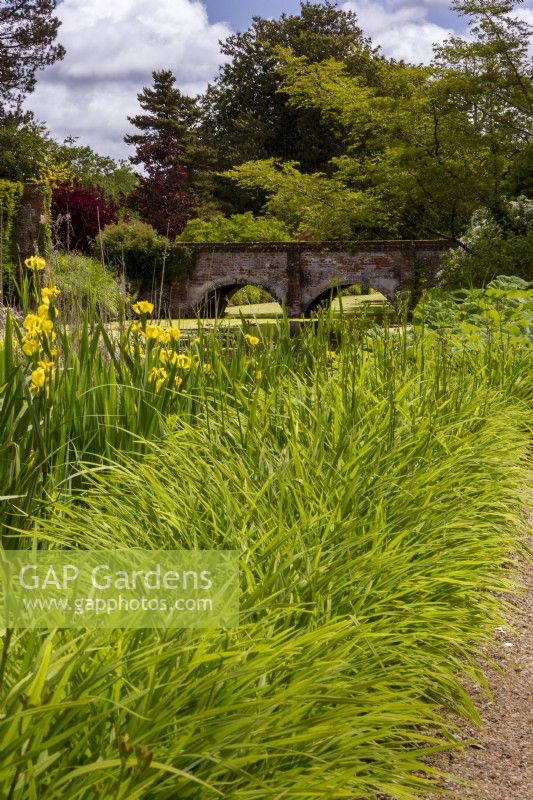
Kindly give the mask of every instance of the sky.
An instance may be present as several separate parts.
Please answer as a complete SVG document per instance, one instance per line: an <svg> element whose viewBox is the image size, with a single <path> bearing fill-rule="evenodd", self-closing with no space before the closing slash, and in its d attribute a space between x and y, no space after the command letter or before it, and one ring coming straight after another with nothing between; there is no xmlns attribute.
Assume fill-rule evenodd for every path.
<svg viewBox="0 0 533 800"><path fill-rule="evenodd" d="M219 42L235 31L247 29L253 15L276 18L282 13L296 13L300 7L299 0L205 0L60 0L57 13L62 22L58 38L68 51L65 59L39 73L37 87L26 103L39 120L45 122L54 138L62 140L68 136L78 137L78 144L89 144L99 153L117 158L127 158L129 151L122 138L131 128L126 118L138 112L137 93L150 83L153 69L172 69L181 90L191 95L199 94L216 75L221 61ZM338 0L339 7L356 11L361 28L386 55L415 62L427 62L431 59L432 43L442 41L451 34L464 32L464 21L448 11L449 0ZM533 24L533 0L526 0L521 13Z"/></svg>

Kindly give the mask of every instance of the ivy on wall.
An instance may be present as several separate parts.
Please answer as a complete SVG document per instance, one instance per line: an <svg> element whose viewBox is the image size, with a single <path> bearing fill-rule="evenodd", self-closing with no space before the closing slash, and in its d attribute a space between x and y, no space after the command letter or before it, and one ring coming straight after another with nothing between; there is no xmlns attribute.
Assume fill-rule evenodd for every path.
<svg viewBox="0 0 533 800"><path fill-rule="evenodd" d="M0 289L11 293L14 288L12 278L17 274L19 263L29 256L34 255L49 256L52 242L51 219L51 190L47 183L33 182L29 183L15 182L2 179L0 183Z"/></svg>
<svg viewBox="0 0 533 800"><path fill-rule="evenodd" d="M0 273L5 272L10 272L13 267L18 261L17 248L15 238L16 223L21 206L24 192L24 184L22 183L5 180L0 180Z"/></svg>

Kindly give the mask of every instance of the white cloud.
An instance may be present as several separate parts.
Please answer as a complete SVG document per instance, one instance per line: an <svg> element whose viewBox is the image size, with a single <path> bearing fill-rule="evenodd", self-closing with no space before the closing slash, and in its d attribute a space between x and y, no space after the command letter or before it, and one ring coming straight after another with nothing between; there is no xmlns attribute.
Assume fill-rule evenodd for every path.
<svg viewBox="0 0 533 800"><path fill-rule="evenodd" d="M98 152L124 158L129 152L122 139L130 127L126 119L138 111L137 94L143 86L150 85L152 70L163 68L172 69L182 90L191 95L201 92L215 75L222 60L218 42L232 33L226 23L209 24L204 2L197 0L62 0L57 9L63 23L58 37L68 50L65 60L40 73L36 91L28 100L28 105L58 140L70 135L78 136L80 143L91 144ZM433 42L440 42L461 26L458 18L446 12L450 0L351 0L341 6L356 11L362 28L387 55L417 63L431 61ZM527 0L518 13L521 18L533 22L533 0Z"/></svg>
<svg viewBox="0 0 533 800"><path fill-rule="evenodd" d="M62 21L59 38L67 50L66 58L41 74L35 92L27 101L37 118L46 122L53 135L60 138L70 135L79 136L80 143L89 143L100 152L114 156L124 156L127 150L122 140L129 127L126 117L138 111L136 96L143 86L150 85L152 70L164 68L172 69L182 90L190 95L200 92L215 75L221 59L218 41L229 36L230 29L223 23L209 24L204 4L192 0L67 0L58 6L58 13Z"/></svg>
<svg viewBox="0 0 533 800"><path fill-rule="evenodd" d="M529 0L526 5L518 9L516 15L517 18L522 21L533 27L533 0ZM533 38L531 38L529 42L528 53L529 57L533 59Z"/></svg>
<svg viewBox="0 0 533 800"><path fill-rule="evenodd" d="M343 8L355 11L364 32L370 36L376 45L381 45L383 52L388 56L416 63L430 63L433 52L433 44L440 43L451 35L459 33L463 36L467 23L466 19L448 11L449 0L374 0L352 0L343 4ZM512 15L533 25L533 0L525 0L524 4L516 8ZM533 53L533 41L529 51Z"/></svg>
<svg viewBox="0 0 533 800"><path fill-rule="evenodd" d="M428 63L432 57L434 43L440 43L452 33L452 27L445 27L430 21L427 16L430 9L439 6L444 7L448 5L448 0L421 0L414 5L412 0L381 0L377 3L370 0L355 0L343 4L343 8L355 11L363 31L370 36L375 44L381 46L385 55L415 63L423 62Z"/></svg>

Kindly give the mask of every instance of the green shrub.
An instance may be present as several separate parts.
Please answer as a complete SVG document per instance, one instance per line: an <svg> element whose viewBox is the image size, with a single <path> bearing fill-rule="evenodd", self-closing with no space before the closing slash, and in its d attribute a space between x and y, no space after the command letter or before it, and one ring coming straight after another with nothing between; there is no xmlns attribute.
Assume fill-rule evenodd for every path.
<svg viewBox="0 0 533 800"><path fill-rule="evenodd" d="M58 304L64 314L68 316L85 308L91 308L98 309L101 316L117 316L122 308L128 300L128 295L121 281L111 270L107 268L96 258L73 252L74 253L54 253L50 263L50 269L51 281L63 291Z"/></svg>
<svg viewBox="0 0 533 800"><path fill-rule="evenodd" d="M183 242L243 242L266 241L289 241L293 238L284 223L272 217L256 217L250 212L225 217L219 213L208 220L196 219L189 221L177 240Z"/></svg>
<svg viewBox="0 0 533 800"><path fill-rule="evenodd" d="M166 240L150 225L137 220L106 225L95 240L95 252L102 251L107 262L119 269L124 269L129 277L134 279L151 277L155 269L161 269Z"/></svg>
<svg viewBox="0 0 533 800"><path fill-rule="evenodd" d="M125 270L129 279L134 281L142 291L150 291L153 285L157 286L164 272L166 280L176 279L185 274L191 269L194 262L192 253L180 244L171 243L166 237L162 236L150 225L136 220L107 225L97 237L94 245L95 253L103 252L105 260L119 270Z"/></svg>
<svg viewBox="0 0 533 800"><path fill-rule="evenodd" d="M526 339L533 343L533 282L527 282L517 277L501 276L489 283L485 289L460 290L453 292L447 292L438 288L432 289L425 294L414 311L414 321L436 329L446 328L460 334L487 339L502 334L519 343Z"/></svg>
<svg viewBox="0 0 533 800"><path fill-rule="evenodd" d="M443 257L439 280L440 285L446 289L459 289L465 287L483 287L499 275L518 276L526 280L533 280L533 201L524 197L509 203L505 221L497 221L493 215L485 209L479 209L473 216L470 226L462 238L469 251L459 248L448 251Z"/></svg>

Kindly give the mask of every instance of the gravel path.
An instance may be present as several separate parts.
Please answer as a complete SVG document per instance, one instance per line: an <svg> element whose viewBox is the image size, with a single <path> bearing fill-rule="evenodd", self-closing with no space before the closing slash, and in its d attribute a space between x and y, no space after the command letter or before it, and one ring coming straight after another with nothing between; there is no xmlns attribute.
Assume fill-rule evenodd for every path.
<svg viewBox="0 0 533 800"><path fill-rule="evenodd" d="M521 572L521 582L527 589L517 602L518 614L510 622L509 628L498 629L496 641L486 654L499 665L500 671L491 671L487 676L492 693L492 701L479 691L474 696L483 724L483 729L469 728L464 731L465 738L475 739L477 744L438 758L436 766L468 783L459 785L450 781L443 782L451 800L533 800L533 568L526 565ZM433 795L429 800L437 800ZM533 516L529 520L533 525Z"/></svg>

